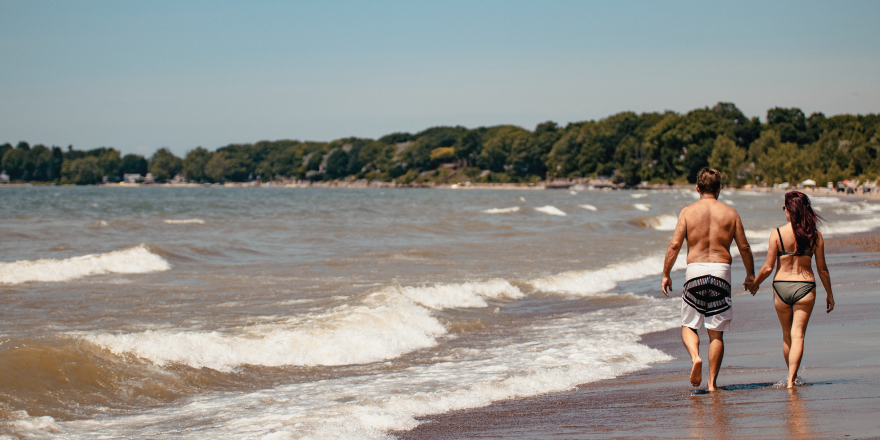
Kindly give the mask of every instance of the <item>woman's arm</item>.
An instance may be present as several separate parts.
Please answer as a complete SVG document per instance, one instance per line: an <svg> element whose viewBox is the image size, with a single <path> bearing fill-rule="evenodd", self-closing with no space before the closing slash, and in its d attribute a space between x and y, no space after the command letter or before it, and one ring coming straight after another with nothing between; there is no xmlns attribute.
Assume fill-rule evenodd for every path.
<svg viewBox="0 0 880 440"><path fill-rule="evenodd" d="M827 291L826 304L826 314L834 309L834 302L830 279L829 271L825 260L824 251L824 240L821 234L817 230L818 237L815 255L816 259L817 272L825 290Z"/></svg>
<svg viewBox="0 0 880 440"><path fill-rule="evenodd" d="M755 280L752 284L752 288L749 289L753 295L756 293L760 285L765 279L771 275L774 268L777 257L777 236L771 232L768 242L768 248L765 263L758 272Z"/></svg>

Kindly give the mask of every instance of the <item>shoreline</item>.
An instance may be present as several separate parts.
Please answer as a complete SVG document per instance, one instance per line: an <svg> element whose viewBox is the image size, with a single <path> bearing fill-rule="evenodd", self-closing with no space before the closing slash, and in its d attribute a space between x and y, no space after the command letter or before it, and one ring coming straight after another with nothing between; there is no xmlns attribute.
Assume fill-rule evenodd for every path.
<svg viewBox="0 0 880 440"><path fill-rule="evenodd" d="M612 379L584 384L567 391L496 402L488 406L416 418L422 423L412 430L389 433L400 440L419 439L446 440L468 438L546 439L563 437L569 439L626 439L731 438L860 439L879 438L880 422L875 416L880 409L880 357L872 347L880 345L880 319L872 312L880 306L880 271L874 266L880 258L880 234L876 231L829 239L826 252L835 293L836 309L830 314L823 313L824 289L820 289L806 340L802 376L808 384L789 391L777 385L787 374L780 350L781 334L772 304L770 283L766 281L754 297L744 293L734 294L735 312L732 330L725 337L725 357L719 377L720 392L705 392L706 369L700 389L693 390L687 381L691 363L681 342L679 327L643 335L641 343L674 356L672 361L648 365L645 369ZM707 368L707 336L701 331L701 355ZM734 278L745 275L737 269ZM755 254L758 262L766 254Z"/></svg>
<svg viewBox="0 0 880 440"><path fill-rule="evenodd" d="M623 187L608 185L575 184L563 187L547 187L545 183L533 184L507 183L473 183L469 185L445 184L417 185L375 181L356 181L352 182L332 181L330 182L293 183L276 183L238 182L222 184L174 183L150 184L133 184L119 183L88 185L61 184L3 183L0 187L54 187L58 186L73 187L132 188L251 188L284 189L328 188L341 189L427 189L450 190L524 190L528 191L543 190L558 190L605 191L613 190L632 191L655 191L688 190L693 189L693 185L650 185L642 187ZM880 201L880 192L846 194L835 190L828 192L823 188L813 190L802 188L779 189L775 188L722 188L722 191L730 191L742 193L784 194L792 190L799 190L810 196L838 197L846 199Z"/></svg>

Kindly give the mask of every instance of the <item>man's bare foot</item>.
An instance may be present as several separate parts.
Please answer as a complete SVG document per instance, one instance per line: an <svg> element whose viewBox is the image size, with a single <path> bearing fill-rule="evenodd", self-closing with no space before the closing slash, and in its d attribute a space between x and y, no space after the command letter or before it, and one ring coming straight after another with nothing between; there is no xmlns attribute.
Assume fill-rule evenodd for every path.
<svg viewBox="0 0 880 440"><path fill-rule="evenodd" d="M701 384L702 378L702 359L698 358L693 361L693 365L692 370L690 376L690 382L693 387L697 387Z"/></svg>
<svg viewBox="0 0 880 440"><path fill-rule="evenodd" d="M712 382L708 382L707 385L707 391L712 392L716 391L716 387L714 383Z"/></svg>

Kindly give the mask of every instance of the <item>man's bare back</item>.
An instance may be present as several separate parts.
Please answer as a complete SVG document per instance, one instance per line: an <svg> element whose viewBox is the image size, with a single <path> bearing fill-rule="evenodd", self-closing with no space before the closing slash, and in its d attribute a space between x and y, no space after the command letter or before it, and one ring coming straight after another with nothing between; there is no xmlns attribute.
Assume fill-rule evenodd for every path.
<svg viewBox="0 0 880 440"><path fill-rule="evenodd" d="M732 208L712 198L704 198L684 208L679 216L679 224L685 228L688 247L687 262L715 262L731 264L732 260L729 250L730 245L737 233L744 237L744 231L737 212Z"/></svg>
<svg viewBox="0 0 880 440"><path fill-rule="evenodd" d="M685 239L688 245L687 263L695 263L699 262L731 264L732 260L729 250L731 243L735 240L749 276L753 279L753 259L741 220L736 210L717 200L718 194L701 194L700 200L682 209L671 241L669 245L664 263L662 286L664 293L668 297L667 286L670 291L672 287L669 275ZM748 277L744 285L751 281Z"/></svg>

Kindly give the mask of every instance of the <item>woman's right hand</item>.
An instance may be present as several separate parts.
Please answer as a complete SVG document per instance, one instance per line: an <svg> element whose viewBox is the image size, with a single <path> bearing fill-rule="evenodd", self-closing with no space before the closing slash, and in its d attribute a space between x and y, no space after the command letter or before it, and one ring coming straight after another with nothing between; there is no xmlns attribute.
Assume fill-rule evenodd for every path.
<svg viewBox="0 0 880 440"><path fill-rule="evenodd" d="M826 313L827 313L831 312L834 308L835 303L834 302L833 296L830 292L827 296L826 301Z"/></svg>

